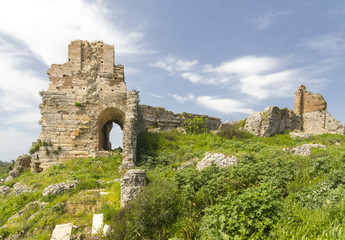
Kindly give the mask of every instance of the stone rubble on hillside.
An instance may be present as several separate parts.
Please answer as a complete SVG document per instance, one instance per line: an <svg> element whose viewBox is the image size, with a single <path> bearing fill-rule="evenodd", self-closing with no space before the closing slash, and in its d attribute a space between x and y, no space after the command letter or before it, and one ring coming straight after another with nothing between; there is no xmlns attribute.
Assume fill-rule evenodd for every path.
<svg viewBox="0 0 345 240"><path fill-rule="evenodd" d="M4 195L2 196L9 194L11 190L11 188L6 186L0 186L0 195Z"/></svg>
<svg viewBox="0 0 345 240"><path fill-rule="evenodd" d="M284 148L285 151L289 151L291 153L295 155L300 155L305 156L313 154L311 149L316 148L326 149L326 146L325 146L321 144L302 144L304 145L300 146L290 149Z"/></svg>
<svg viewBox="0 0 345 240"><path fill-rule="evenodd" d="M290 132L289 134L291 138L296 138L298 137L302 139L306 139L312 136L310 135L312 134L307 133L297 130Z"/></svg>
<svg viewBox="0 0 345 240"><path fill-rule="evenodd" d="M18 195L22 193L28 192L32 192L33 191L31 187L27 185L20 183L22 182L16 182L18 183L14 184L13 189L11 193L13 196L13 194Z"/></svg>
<svg viewBox="0 0 345 240"><path fill-rule="evenodd" d="M70 240L71 238L72 231L73 225L73 223L68 223L66 224L56 225L53 231L52 235L51 240Z"/></svg>
<svg viewBox="0 0 345 240"><path fill-rule="evenodd" d="M177 167L177 170L181 170L186 168L189 167L193 166L194 165L200 160L196 158L194 159L193 159L184 163L184 164L179 167Z"/></svg>
<svg viewBox="0 0 345 240"><path fill-rule="evenodd" d="M9 222L16 218L20 217L24 214L28 212L30 209L39 208L39 209L44 208L48 205L47 204L46 202L42 202L38 200L39 201L34 201L29 203L22 209L15 214L11 217L8 219L8 223Z"/></svg>
<svg viewBox="0 0 345 240"><path fill-rule="evenodd" d="M124 175L121 180L121 207L125 207L126 205L136 197L139 192L141 187L146 185L146 173L144 170L140 169L128 169Z"/></svg>
<svg viewBox="0 0 345 240"><path fill-rule="evenodd" d="M43 191L43 196L52 195L58 194L66 192L66 191L76 187L78 182L79 181L76 180L72 181L67 181L67 183L61 182L63 183L57 183L46 187Z"/></svg>
<svg viewBox="0 0 345 240"><path fill-rule="evenodd" d="M236 157L232 156L230 157L225 155L221 153L213 153L207 152L202 160L197 163L196 168L198 170L200 170L212 165L213 164L214 164L218 167L227 167L231 165L236 164L238 163L238 159Z"/></svg>
<svg viewBox="0 0 345 240"><path fill-rule="evenodd" d="M19 156L16 160L13 169L9 172L9 176L6 178L5 182L6 182L10 181L19 176L23 169L30 168L31 160L31 156L25 155L23 156Z"/></svg>

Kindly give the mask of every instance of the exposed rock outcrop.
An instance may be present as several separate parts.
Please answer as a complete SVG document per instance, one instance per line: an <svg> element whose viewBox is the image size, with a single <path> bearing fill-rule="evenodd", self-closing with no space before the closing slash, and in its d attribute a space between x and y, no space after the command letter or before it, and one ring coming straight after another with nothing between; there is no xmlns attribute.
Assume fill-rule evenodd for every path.
<svg viewBox="0 0 345 240"><path fill-rule="evenodd" d="M4 195L2 196L9 194L11 190L11 188L6 186L0 186L0 195Z"/></svg>
<svg viewBox="0 0 345 240"><path fill-rule="evenodd" d="M238 163L238 159L236 157L232 156L230 157L225 155L221 153L213 153L207 152L202 160L197 163L196 168L197 170L201 170L205 168L214 164L218 167L227 167L231 165L236 164Z"/></svg>
<svg viewBox="0 0 345 240"><path fill-rule="evenodd" d="M283 110L277 107L271 106L265 108L262 113L256 112L250 115L246 121L245 125L244 130L258 136L268 137L273 135L279 133L289 130L300 129L301 127L301 120L300 116L294 114L294 112L290 109L284 108Z"/></svg>
<svg viewBox="0 0 345 240"><path fill-rule="evenodd" d="M123 177L121 179L121 207L124 207L137 196L140 191L141 187L146 185L146 174L144 170L138 169L129 169L131 170L127 170Z"/></svg>
<svg viewBox="0 0 345 240"><path fill-rule="evenodd" d="M14 184L13 189L11 193L12 194L18 195L22 193L28 192L32 192L33 191L31 187L27 185L20 183L22 182L16 182L18 183Z"/></svg>
<svg viewBox="0 0 345 240"><path fill-rule="evenodd" d="M321 144L302 144L304 145L300 146L290 149L283 149L295 155L300 155L305 156L310 155L312 154L312 150L313 148L317 148L326 149L326 146L325 146Z"/></svg>
<svg viewBox="0 0 345 240"><path fill-rule="evenodd" d="M47 186L43 191L43 196L52 195L54 195L66 192L67 191L76 187L78 182L79 181L75 180L73 181L67 181L67 183L61 182L63 183L58 183L51 185Z"/></svg>
<svg viewBox="0 0 345 240"><path fill-rule="evenodd" d="M23 155L25 156L19 156L16 160L13 169L9 172L9 176L6 178L5 182L7 182L13 180L13 179L18 177L24 168L25 169L30 168L31 160L31 156L27 155Z"/></svg>

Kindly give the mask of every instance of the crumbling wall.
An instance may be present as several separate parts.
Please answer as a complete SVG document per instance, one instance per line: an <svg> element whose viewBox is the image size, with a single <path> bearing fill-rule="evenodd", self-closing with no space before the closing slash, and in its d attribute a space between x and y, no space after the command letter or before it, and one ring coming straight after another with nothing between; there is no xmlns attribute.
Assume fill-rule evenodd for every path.
<svg viewBox="0 0 345 240"><path fill-rule="evenodd" d="M140 130L143 130L152 128L156 128L163 131L168 130L175 128L179 128L184 127L185 120L190 118L192 119L195 117L201 117L205 120L206 124L206 128L208 131L213 130L217 130L221 124L221 119L205 115L201 115L188 113L174 113L165 109L161 107L155 107L144 105L139 105L140 113Z"/></svg>
<svg viewBox="0 0 345 240"><path fill-rule="evenodd" d="M246 122L244 129L249 132L258 136L263 136L267 137L288 130L292 131L295 130L299 130L311 134L336 133L341 134L345 134L345 129L343 124L332 116L326 111L327 103L321 94L314 94L307 91L305 85L300 85L296 92L295 91L294 111L287 109L280 109L277 107L268 107L261 113L256 112L250 115Z"/></svg>
<svg viewBox="0 0 345 240"><path fill-rule="evenodd" d="M301 119L299 115L294 114L294 112L290 109L285 108L283 109L274 106L270 106L265 108L262 113L256 112L250 115L246 121L245 125L244 130L258 136L263 136L268 137L273 135L279 133L289 130L301 129Z"/></svg>
<svg viewBox="0 0 345 240"><path fill-rule="evenodd" d="M305 85L300 85L298 89L296 90L295 95L294 106L294 110L295 114L301 115L304 113L327 110L326 109L327 107L327 103L321 94L314 94L306 90L306 89Z"/></svg>
<svg viewBox="0 0 345 240"><path fill-rule="evenodd" d="M127 92L124 77L124 68L120 65L114 66L114 46L105 44L101 42L92 42L77 40L71 42L68 47L68 62L63 64L53 64L47 72L50 82L48 90L41 92L42 101L40 105L42 130L39 138L40 142L34 143L32 154L32 160L31 167L34 172L39 172L56 163L70 159L93 156L108 155L110 147L109 134L113 124L118 124L124 132L123 141L125 157L125 161L135 161L136 137L136 127L137 92Z"/></svg>

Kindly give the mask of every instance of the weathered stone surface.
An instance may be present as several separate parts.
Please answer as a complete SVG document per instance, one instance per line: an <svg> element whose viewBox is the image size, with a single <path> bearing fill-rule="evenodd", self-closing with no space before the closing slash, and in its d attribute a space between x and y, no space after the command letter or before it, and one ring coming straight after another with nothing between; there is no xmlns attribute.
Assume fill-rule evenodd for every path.
<svg viewBox="0 0 345 240"><path fill-rule="evenodd" d="M0 186L0 195L4 195L2 196L9 194L11 190L11 188L6 186Z"/></svg>
<svg viewBox="0 0 345 240"><path fill-rule="evenodd" d="M19 176L22 170L28 168L30 168L31 160L31 156L25 155L21 156L19 156L16 160L13 169L9 172L9 176L6 178L5 182L6 182L10 181Z"/></svg>
<svg viewBox="0 0 345 240"><path fill-rule="evenodd" d="M103 228L103 214L94 214L93 217L92 231L92 235L96 235L101 233Z"/></svg>
<svg viewBox="0 0 345 240"><path fill-rule="evenodd" d="M313 154L311 149L315 148L319 148L326 149L326 147L324 145L320 144L302 144L304 145L300 146L290 149L283 149L295 155L300 155L305 156Z"/></svg>
<svg viewBox="0 0 345 240"><path fill-rule="evenodd" d="M268 137L286 130L294 131L295 130L302 131L307 134L317 134L330 133L345 134L345 129L343 124L337 120L326 111L327 104L321 94L313 94L307 91L304 85L301 85L295 93L295 109L293 113L291 109L280 109L276 107L268 107L261 113L256 112L248 117L244 130L256 135Z"/></svg>
<svg viewBox="0 0 345 240"><path fill-rule="evenodd" d="M111 148L109 134L114 123L119 125L123 131L123 150L124 158L123 162L126 168L133 167L136 155L137 95L135 91L127 92L124 77L124 67L120 65L114 65L114 46L99 42L92 42L77 40L71 42L68 47L68 62L63 64L53 64L47 72L50 82L48 90L41 92L42 101L40 105L42 130L39 138L42 143L37 152L31 155L33 159L31 165L33 172L40 172L59 162L74 158L80 158L102 155Z"/></svg>
<svg viewBox="0 0 345 240"><path fill-rule="evenodd" d="M12 221L17 218L22 216L24 214L28 212L29 210L34 209L40 209L46 207L47 203L39 201L35 201L28 203L24 208L19 211L11 217L8 220L8 222Z"/></svg>
<svg viewBox="0 0 345 240"><path fill-rule="evenodd" d="M218 167L227 167L231 165L236 164L238 163L238 159L235 157L234 156L230 157L220 153L211 153L207 152L202 160L197 163L196 168L197 170L201 170L205 168L214 164Z"/></svg>
<svg viewBox="0 0 345 240"><path fill-rule="evenodd" d="M312 135L311 134L303 132L298 130L295 130L289 133L289 134L291 138L295 138L300 137L298 138L304 139L308 138Z"/></svg>
<svg viewBox="0 0 345 240"><path fill-rule="evenodd" d="M266 107L262 113L255 112L249 116L244 127L244 130L258 136L263 136L268 137L273 135L279 133L289 130L300 129L301 127L301 122L300 117L294 114L292 110L286 108L282 109L272 106L270 107Z"/></svg>
<svg viewBox="0 0 345 240"><path fill-rule="evenodd" d="M76 180L72 181L67 181L67 183L61 182L63 183L58 183L51 185L47 186L43 191L43 196L52 195L63 193L67 191L76 187L78 182L79 181Z"/></svg>
<svg viewBox="0 0 345 240"><path fill-rule="evenodd" d="M30 186L20 183L22 182L16 182L18 183L14 184L13 189L11 193L12 194L18 195L22 193L28 192L32 192L32 188Z"/></svg>
<svg viewBox="0 0 345 240"><path fill-rule="evenodd" d="M146 185L146 174L144 170L138 169L129 169L131 170L127 170L121 180L121 207L124 207L131 201L136 197L139 192L141 187Z"/></svg>
<svg viewBox="0 0 345 240"><path fill-rule="evenodd" d="M140 130L149 129L155 129L156 132L161 131L165 131L173 129L183 128L185 120L196 117L201 117L205 120L206 124L206 129L209 131L213 130L218 129L221 124L221 120L219 118L211 117L206 115L202 115L187 113L174 113L165 109L161 107L155 107L144 105L140 105Z"/></svg>
<svg viewBox="0 0 345 240"><path fill-rule="evenodd" d="M332 133L337 134L343 134L345 133L345 129L343 124L332 116L326 111L324 110L320 110L322 111L318 111L303 113L302 117L303 121L303 128L304 132L314 134Z"/></svg>
<svg viewBox="0 0 345 240"><path fill-rule="evenodd" d="M70 240L71 238L72 231L73 225L73 223L68 223L66 224L56 225L53 231L52 235L51 240Z"/></svg>
<svg viewBox="0 0 345 240"><path fill-rule="evenodd" d="M184 164L179 167L177 167L177 170L181 170L195 165L198 161L197 157L196 159L193 159L184 163Z"/></svg>
<svg viewBox="0 0 345 240"><path fill-rule="evenodd" d="M321 111L326 110L327 106L327 104L325 100L321 94L314 94L306 90L306 89L305 85L300 85L298 89L297 89L295 93L294 112L299 115L309 112Z"/></svg>

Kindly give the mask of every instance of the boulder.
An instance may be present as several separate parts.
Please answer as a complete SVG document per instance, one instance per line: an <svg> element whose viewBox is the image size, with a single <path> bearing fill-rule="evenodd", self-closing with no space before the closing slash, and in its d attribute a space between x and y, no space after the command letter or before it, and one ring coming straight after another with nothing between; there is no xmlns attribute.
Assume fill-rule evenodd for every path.
<svg viewBox="0 0 345 240"><path fill-rule="evenodd" d="M63 183L59 183L48 186L43 190L43 196L52 195L63 193L67 191L76 187L78 182L79 181L75 180L73 181L67 181L67 183L61 182Z"/></svg>
<svg viewBox="0 0 345 240"><path fill-rule="evenodd" d="M212 165L213 164L214 164L218 167L227 167L231 165L236 164L238 163L238 159L236 157L232 156L230 157L225 155L221 153L211 153L207 152L202 160L197 163L196 168L198 170L200 170Z"/></svg>
<svg viewBox="0 0 345 240"><path fill-rule="evenodd" d="M302 144L304 145L300 146L290 149L284 149L285 151L289 151L291 153L295 155L300 155L305 156L313 154L311 149L315 148L319 148L326 149L326 146L325 146L321 144Z"/></svg>

